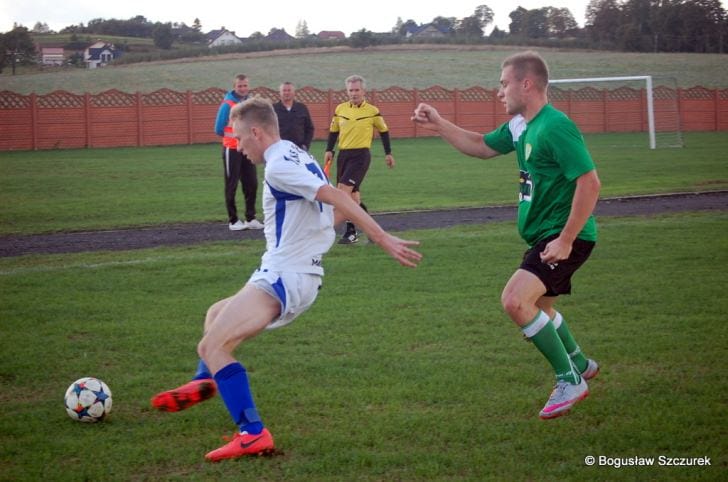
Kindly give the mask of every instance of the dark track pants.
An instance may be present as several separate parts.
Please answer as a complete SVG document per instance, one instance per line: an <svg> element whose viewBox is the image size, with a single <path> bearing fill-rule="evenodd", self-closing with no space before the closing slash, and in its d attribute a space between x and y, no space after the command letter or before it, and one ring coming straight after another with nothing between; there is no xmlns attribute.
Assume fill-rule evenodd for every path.
<svg viewBox="0 0 728 482"><path fill-rule="evenodd" d="M224 171L225 185L225 201L230 224L239 221L235 200L238 183L240 182L245 200L245 221L250 221L256 217L256 200L258 183L256 167L250 160L237 150L229 148L223 148L222 155Z"/></svg>

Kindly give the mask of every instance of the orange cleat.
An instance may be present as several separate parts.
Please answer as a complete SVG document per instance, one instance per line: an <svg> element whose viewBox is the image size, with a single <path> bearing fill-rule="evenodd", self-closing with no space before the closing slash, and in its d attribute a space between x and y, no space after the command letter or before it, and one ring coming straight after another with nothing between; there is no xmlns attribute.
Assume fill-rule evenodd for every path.
<svg viewBox="0 0 728 482"><path fill-rule="evenodd" d="M217 392L216 384L212 378L205 379L193 380L175 389L159 393L150 400L153 407L161 411L174 412L180 411L213 397Z"/></svg>
<svg viewBox="0 0 728 482"><path fill-rule="evenodd" d="M245 456L258 455L271 455L275 450L274 442L272 436L265 427L260 434L253 435L246 432L240 433L236 433L231 441L223 446L206 454L205 459L211 462L217 462L226 459L237 458Z"/></svg>

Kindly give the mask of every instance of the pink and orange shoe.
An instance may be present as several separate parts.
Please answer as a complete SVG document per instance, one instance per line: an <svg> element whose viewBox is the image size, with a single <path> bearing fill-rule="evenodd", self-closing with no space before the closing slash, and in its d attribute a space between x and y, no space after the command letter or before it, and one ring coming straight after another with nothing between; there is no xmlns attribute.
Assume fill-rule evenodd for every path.
<svg viewBox="0 0 728 482"><path fill-rule="evenodd" d="M274 442L272 436L265 427L260 434L253 435L246 432L236 433L230 442L223 446L206 454L205 459L211 462L217 462L226 459L237 458L245 456L260 455L269 455L275 452Z"/></svg>
<svg viewBox="0 0 728 482"><path fill-rule="evenodd" d="M575 404L587 397L589 393L588 386L584 377L582 376L579 384L572 384L566 381L559 380L553 390L548 401L540 413L540 419L550 419L558 417L568 413Z"/></svg>
<svg viewBox="0 0 728 482"><path fill-rule="evenodd" d="M159 393L150 400L153 407L161 411L174 412L181 411L208 399L213 397L217 392L216 384L212 378L193 380L175 389Z"/></svg>

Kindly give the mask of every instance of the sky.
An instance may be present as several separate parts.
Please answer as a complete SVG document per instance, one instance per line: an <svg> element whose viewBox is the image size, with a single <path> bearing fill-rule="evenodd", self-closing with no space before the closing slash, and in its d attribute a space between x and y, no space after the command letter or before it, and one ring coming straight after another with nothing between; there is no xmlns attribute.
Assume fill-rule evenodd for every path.
<svg viewBox="0 0 728 482"><path fill-rule="evenodd" d="M190 1L144 0L100 1L91 0L0 0L0 32L10 31L16 22L30 29L38 22L44 23L56 31L97 18L110 19L128 19L140 14L152 22L183 22L189 26L199 17L204 32L224 27L242 37L247 37L257 31L266 34L273 28L283 28L293 36L299 21L305 21L311 34L326 30L339 30L348 35L363 28L375 32L387 32L392 30L400 16L404 22L410 18L419 24L428 23L437 16L461 18L472 15L477 5L486 4L494 11L494 22L486 29L487 33L495 26L507 31L510 21L508 14L519 6L529 10L544 7L569 8L579 26L583 27L587 0L450 0L442 3L405 0L364 0L359 3L285 0L268 0L259 6L252 2L224 2L198 3ZM234 4L242 5L240 12L234 12Z"/></svg>

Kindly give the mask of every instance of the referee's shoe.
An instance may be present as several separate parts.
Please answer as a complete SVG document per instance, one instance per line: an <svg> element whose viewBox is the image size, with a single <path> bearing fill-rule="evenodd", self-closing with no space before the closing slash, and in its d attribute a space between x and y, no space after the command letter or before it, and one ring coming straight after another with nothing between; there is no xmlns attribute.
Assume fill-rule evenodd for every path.
<svg viewBox="0 0 728 482"><path fill-rule="evenodd" d="M346 230L344 234L337 243L339 244L353 244L358 242L359 238L355 227L353 223L347 221L346 226Z"/></svg>

